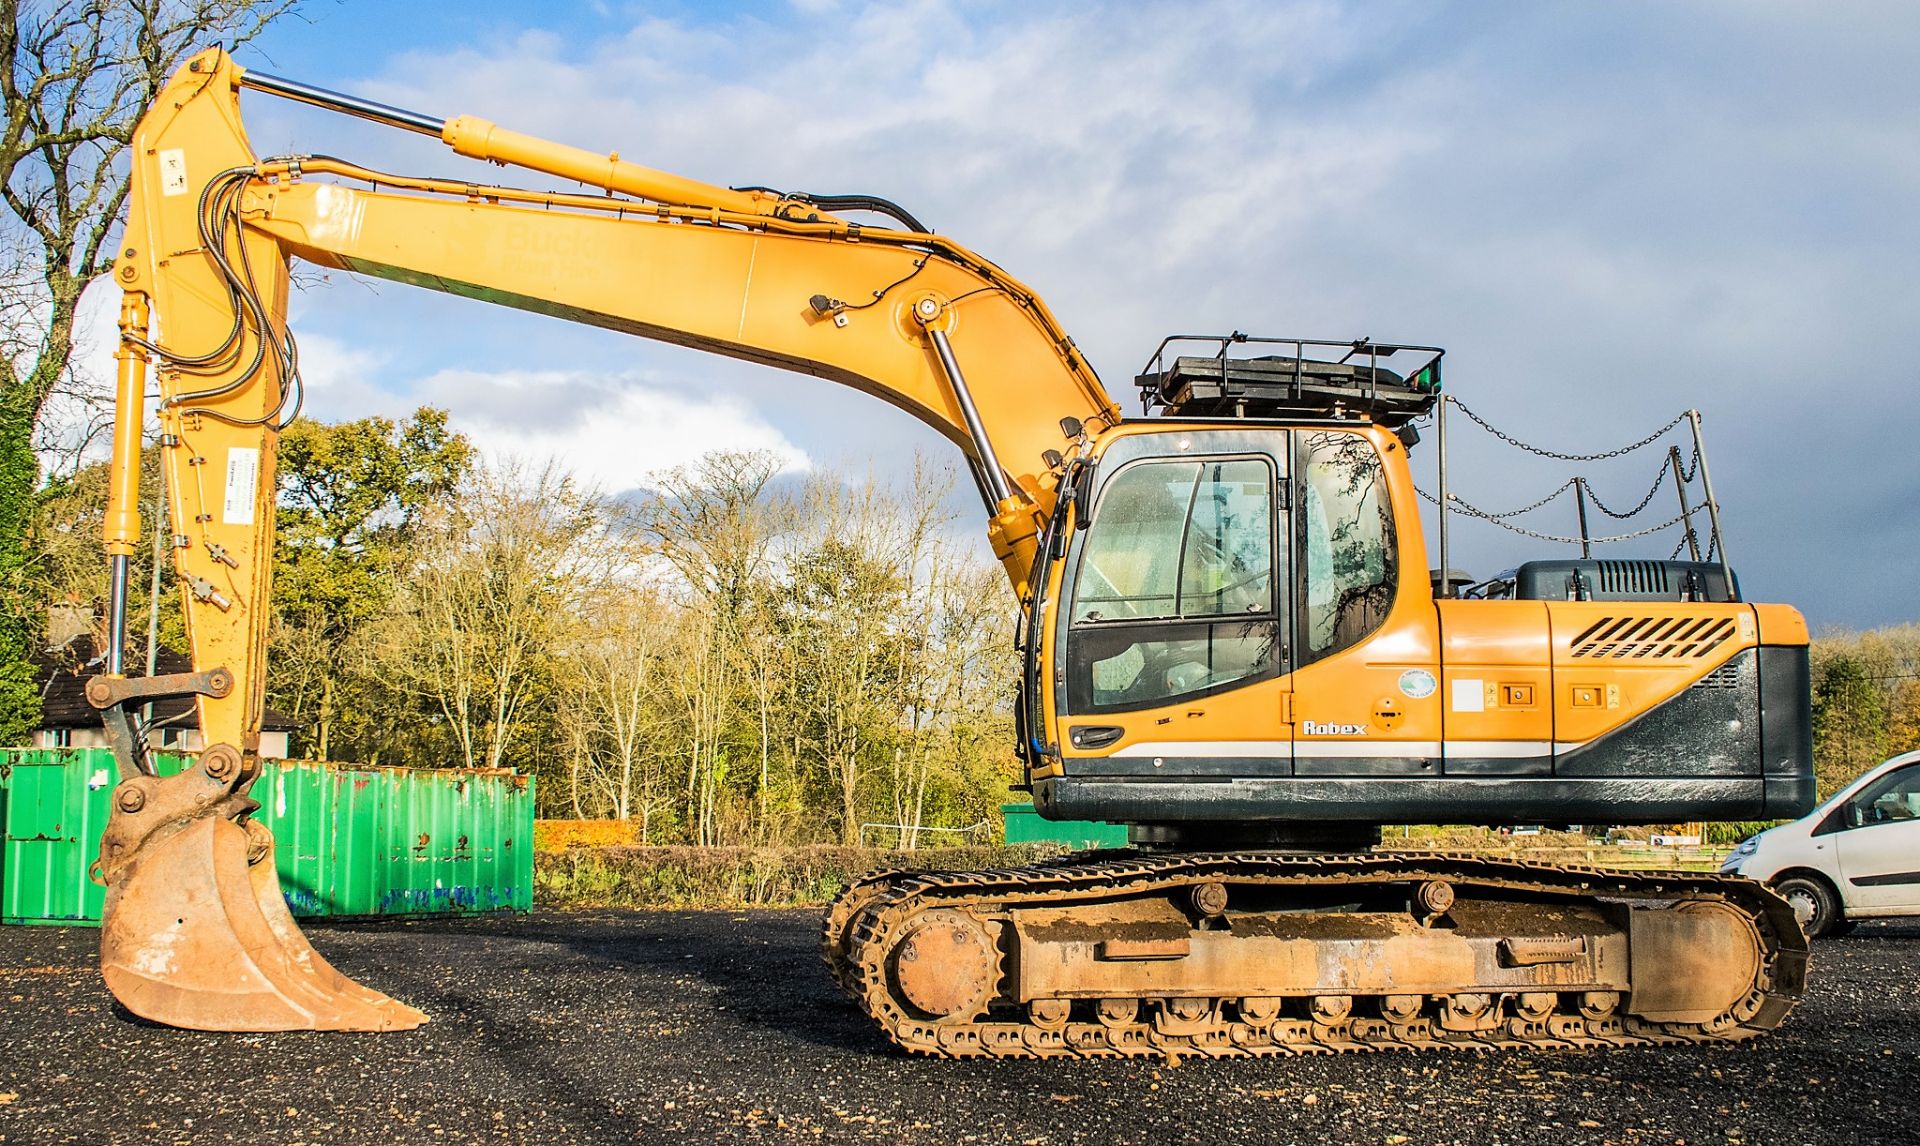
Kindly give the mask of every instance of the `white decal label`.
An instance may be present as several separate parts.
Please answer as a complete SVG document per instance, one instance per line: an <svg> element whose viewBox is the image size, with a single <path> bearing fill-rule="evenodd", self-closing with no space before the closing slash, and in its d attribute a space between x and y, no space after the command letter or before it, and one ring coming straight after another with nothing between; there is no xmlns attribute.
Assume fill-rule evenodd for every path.
<svg viewBox="0 0 1920 1146"><path fill-rule="evenodd" d="M255 506L259 468L259 450L251 447L231 447L228 452L222 520L228 525L251 525L254 521Z"/></svg>
<svg viewBox="0 0 1920 1146"><path fill-rule="evenodd" d="M1451 684L1453 710L1457 712L1485 712L1485 698L1482 679L1455 679Z"/></svg>
<svg viewBox="0 0 1920 1146"><path fill-rule="evenodd" d="M165 198L187 194L189 189L187 178L186 158L184 149L162 149L158 156L160 171L162 193Z"/></svg>
<svg viewBox="0 0 1920 1146"><path fill-rule="evenodd" d="M1303 730L1307 735L1348 736L1357 737L1367 735L1368 727L1363 724L1354 725L1325 722L1315 722L1310 720L1303 722Z"/></svg>

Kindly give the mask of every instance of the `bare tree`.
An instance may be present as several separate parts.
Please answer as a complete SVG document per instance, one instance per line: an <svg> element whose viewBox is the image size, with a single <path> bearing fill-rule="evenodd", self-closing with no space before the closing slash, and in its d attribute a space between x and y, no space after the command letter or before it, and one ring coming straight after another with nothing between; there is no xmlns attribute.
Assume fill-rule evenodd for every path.
<svg viewBox="0 0 1920 1146"><path fill-rule="evenodd" d="M586 595L563 650L573 667L580 701L576 717L592 731L593 757L605 759L611 783L613 817L626 821L639 813L641 843L651 842L651 822L656 800L657 756L649 751L667 729L656 697L662 650L669 636L662 621L664 610L655 593L627 578L608 581Z"/></svg>
<svg viewBox="0 0 1920 1146"><path fill-rule="evenodd" d="M661 474L659 492L637 511L638 527L654 549L673 568L688 592L687 624L680 631L679 674L674 691L681 704L687 737L687 817L700 843L717 842L722 791L730 766L726 734L733 725L742 679L754 694L758 728L760 790L756 800L764 827L772 741L771 701L774 694L776 665L766 645L747 635L747 617L761 598L774 561L776 541L791 521L792 506L769 490L782 462L768 451L714 451L691 465Z"/></svg>
<svg viewBox="0 0 1920 1146"><path fill-rule="evenodd" d="M917 848L933 769L933 751L939 729L951 719L960 681L959 668L941 637L956 586L957 562L949 539L941 531L951 518L937 511L952 487L952 468L934 467L923 455L917 456L909 495L897 508L905 513L903 548L897 559L906 580L901 634L892 642L897 661L892 681L899 692L895 702L905 724L901 741L894 752L891 795L901 848Z"/></svg>
<svg viewBox="0 0 1920 1146"><path fill-rule="evenodd" d="M659 474L658 494L638 510L638 527L698 597L713 601L719 614L730 621L745 612L757 582L767 574L775 538L785 526L784 503L768 493L782 462L776 453L763 451L710 451L693 464Z"/></svg>
<svg viewBox="0 0 1920 1146"><path fill-rule="evenodd" d="M572 600L607 577L608 548L599 543L606 520L602 501L551 465L537 471L514 465L483 468L448 507L427 520L378 659L388 681L430 703L444 717L465 766L500 767L536 679L556 646Z"/></svg>
<svg viewBox="0 0 1920 1146"><path fill-rule="evenodd" d="M777 706L791 672L791 658L773 626L766 584L759 585L755 607L741 626L729 649L750 696L758 753L758 777L754 795L754 835L758 843L770 843L776 832L775 817L784 818L790 810L790 802L796 795L790 770L778 779L778 794L773 766Z"/></svg>

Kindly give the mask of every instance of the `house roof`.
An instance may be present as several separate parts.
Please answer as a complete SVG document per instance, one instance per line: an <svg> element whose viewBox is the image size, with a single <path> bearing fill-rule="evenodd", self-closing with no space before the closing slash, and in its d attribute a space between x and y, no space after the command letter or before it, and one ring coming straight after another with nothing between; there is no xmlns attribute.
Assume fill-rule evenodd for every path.
<svg viewBox="0 0 1920 1146"><path fill-rule="evenodd" d="M36 658L36 683L42 696L42 728L53 729L94 728L103 726L101 715L85 698L85 681L104 670L104 658L97 653L92 634L82 633L64 644L42 651ZM198 713L191 697L178 697L153 702L153 727L198 729ZM161 675L194 671L189 657L162 646L156 658L156 672ZM268 707L263 714L262 731L290 731L300 728L302 722ZM144 671L130 671L128 676L144 676Z"/></svg>

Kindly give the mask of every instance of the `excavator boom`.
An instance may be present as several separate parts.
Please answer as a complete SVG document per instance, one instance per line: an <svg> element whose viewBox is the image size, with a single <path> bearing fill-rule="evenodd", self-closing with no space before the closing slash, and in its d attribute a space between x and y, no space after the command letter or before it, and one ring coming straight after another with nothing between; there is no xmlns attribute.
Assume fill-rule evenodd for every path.
<svg viewBox="0 0 1920 1146"><path fill-rule="evenodd" d="M1025 579L1039 526L1052 511L1060 416L1117 423L1119 411L1036 294L982 258L936 234L852 222L810 197L721 188L512 132L469 116L444 121L245 71L216 49L197 56L170 81L136 131L129 220L115 274L123 293L111 496L105 531L113 584L108 672L91 682L121 762L114 817L103 843L103 968L112 990L137 1014L176 1025L224 1029L407 1027L423 1016L339 977L302 939L274 885L270 834L249 816L264 698L278 433L300 407L297 348L285 322L291 260L366 274L817 375L875 395L941 430L965 451L984 496L994 546L1016 583ZM456 153L586 184L594 193L530 190L390 175L327 158L259 159L246 140L238 97L247 86L440 137ZM158 374L158 439L193 661L201 673L132 682L123 673L126 562L142 536L137 485L148 371ZM135 701L180 694L195 696L207 749L185 774L155 776L128 711ZM852 207L911 217L879 200L854 199Z"/></svg>

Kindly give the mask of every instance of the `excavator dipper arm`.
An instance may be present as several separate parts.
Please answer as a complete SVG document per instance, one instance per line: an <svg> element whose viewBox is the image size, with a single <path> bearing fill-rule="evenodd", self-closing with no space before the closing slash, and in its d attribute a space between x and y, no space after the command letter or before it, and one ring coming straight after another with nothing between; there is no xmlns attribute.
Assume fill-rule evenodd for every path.
<svg viewBox="0 0 1920 1146"><path fill-rule="evenodd" d="M873 394L938 428L966 452L989 509L989 536L1016 589L1025 587L1038 529L1052 510L1066 417L1097 427L1119 421L1118 409L1037 295L984 259L935 234L860 224L824 209L823 204L908 216L883 201L728 190L508 131L470 116L444 121L241 70L217 48L195 57L164 89L133 139L133 192L116 278L123 291L111 492L104 534L113 576L109 670L88 690L112 733L121 774L99 867L108 888L102 932L102 971L119 1000L145 1018L198 1029L401 1029L426 1017L333 971L305 942L277 890L270 832L250 818L264 696L278 433L300 407L297 346L285 327L291 260L366 274L812 374ZM586 184L594 193L537 191L377 173L331 157L259 160L246 141L238 96L248 86L440 137L458 153ZM141 536L137 486L149 371L158 376L158 438L195 673L138 683L123 676L126 564ZM127 709L156 694L195 696L206 749L182 775L155 776Z"/></svg>

